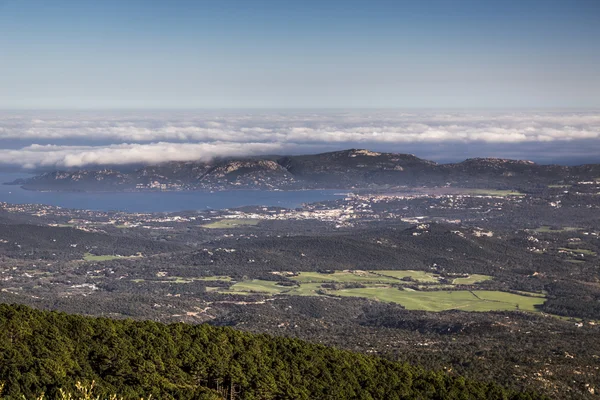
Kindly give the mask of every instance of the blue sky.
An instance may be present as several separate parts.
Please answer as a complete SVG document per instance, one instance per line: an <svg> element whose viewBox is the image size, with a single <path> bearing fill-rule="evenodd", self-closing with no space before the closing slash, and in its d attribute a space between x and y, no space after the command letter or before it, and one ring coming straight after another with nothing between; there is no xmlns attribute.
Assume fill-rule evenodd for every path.
<svg viewBox="0 0 600 400"><path fill-rule="evenodd" d="M600 108L600 1L596 0L478 0L424 0L420 1L356 0L279 0L169 0L0 0L0 109L143 108L553 108Z"/></svg>

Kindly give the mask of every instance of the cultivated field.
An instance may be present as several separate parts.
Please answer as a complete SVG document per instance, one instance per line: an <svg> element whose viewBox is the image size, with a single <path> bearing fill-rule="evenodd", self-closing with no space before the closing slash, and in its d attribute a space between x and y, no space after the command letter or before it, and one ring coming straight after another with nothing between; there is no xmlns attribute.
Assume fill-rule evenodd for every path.
<svg viewBox="0 0 600 400"><path fill-rule="evenodd" d="M140 258L143 257L139 255L137 256L129 256L107 255L94 255L90 253L85 253L84 256L84 260L87 261L109 261L111 260L127 258L128 259L136 258Z"/></svg>
<svg viewBox="0 0 600 400"><path fill-rule="evenodd" d="M536 311L536 306L544 303L545 295L537 293L511 293L499 291L477 290L444 290L455 286L441 283L438 276L424 271L387 271L336 271L332 273L304 272L290 278L298 285L289 286L276 282L256 279L234 283L229 289L220 291L219 293L238 294L290 295L313 296L358 297L399 304L410 310L438 311L453 310L476 311L492 311L509 310ZM453 285L475 285L480 282L492 279L490 275L474 275L454 279ZM411 284L400 279L409 277L416 282L424 282L429 284L418 288L435 288L440 290L415 290L415 288L403 288L404 284ZM356 284L360 287L347 286Z"/></svg>
<svg viewBox="0 0 600 400"><path fill-rule="evenodd" d="M377 274L369 271L336 271L330 274L326 273L312 272L302 272L297 276L291 277L292 280L302 283L317 282L357 283L400 283L399 279L381 274ZM377 271L381 273L385 271Z"/></svg>
<svg viewBox="0 0 600 400"><path fill-rule="evenodd" d="M142 282L161 283L181 283L181 284L194 282L195 281L206 281L213 282L220 281L227 282L232 281L232 278L228 276L221 276L199 277L185 277L171 276L167 276L162 279L158 280L152 279L133 279L132 282L138 283Z"/></svg>
<svg viewBox="0 0 600 400"><path fill-rule="evenodd" d="M378 271L371 271L376 274L388 277L392 277L399 280L410 278L414 281L422 283L439 283L439 276L429 272L413 270L382 270Z"/></svg>
<svg viewBox="0 0 600 400"><path fill-rule="evenodd" d="M596 252L587 249L577 248L570 248L562 247L558 249L569 253L572 255L581 255L596 256Z"/></svg>
<svg viewBox="0 0 600 400"><path fill-rule="evenodd" d="M454 279L451 284L458 285L466 285L479 283L488 280L492 279L492 277L491 276L475 274L472 274L467 277L463 277Z"/></svg>
<svg viewBox="0 0 600 400"><path fill-rule="evenodd" d="M261 221L257 219L220 219L222 220L212 222L208 224L204 225L201 227L212 229L223 229L239 227L248 226L255 226Z"/></svg>
<svg viewBox="0 0 600 400"><path fill-rule="evenodd" d="M513 196L524 196L524 194L517 191L511 190L484 189L464 189L464 193L473 195L488 196L496 196L500 197Z"/></svg>
<svg viewBox="0 0 600 400"><path fill-rule="evenodd" d="M468 291L464 290L456 291L408 291L390 287L388 288L375 288L343 289L331 293L340 296L364 297L386 302L402 304L406 309L413 310L438 311L453 310L476 311L490 311L513 310L536 311L534 306L543 304L546 299L538 297L532 297L497 291Z"/></svg>
<svg viewBox="0 0 600 400"><path fill-rule="evenodd" d="M580 230L583 228L573 227L563 227L555 229L549 226L542 226L540 227L532 230L539 233L558 233L574 231Z"/></svg>
<svg viewBox="0 0 600 400"><path fill-rule="evenodd" d="M203 281L231 281L232 279L231 277L227 276L208 276L206 277L197 277L193 278L194 280Z"/></svg>

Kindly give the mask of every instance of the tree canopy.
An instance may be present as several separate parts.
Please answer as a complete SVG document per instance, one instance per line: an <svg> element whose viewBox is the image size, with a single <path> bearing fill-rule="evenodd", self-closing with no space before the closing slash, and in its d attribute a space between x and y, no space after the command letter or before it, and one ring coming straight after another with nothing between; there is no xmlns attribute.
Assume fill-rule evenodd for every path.
<svg viewBox="0 0 600 400"><path fill-rule="evenodd" d="M117 320L35 310L26 306L1 304L0 309L0 381L4 382L4 396L9 399L34 398L44 392L50 399L58 396L60 390L74 390L78 382L95 382L97 392L103 397L113 393L128 399L144 397L186 399L399 399L540 399L544 397L531 393L513 393L495 384L474 381L366 355L359 354L294 339L246 333L227 328L206 325L164 324L149 321Z"/></svg>

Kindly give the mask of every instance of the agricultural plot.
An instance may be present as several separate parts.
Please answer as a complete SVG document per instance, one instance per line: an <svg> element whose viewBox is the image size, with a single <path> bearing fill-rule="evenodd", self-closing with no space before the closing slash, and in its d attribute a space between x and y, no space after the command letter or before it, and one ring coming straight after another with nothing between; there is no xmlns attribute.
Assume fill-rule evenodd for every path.
<svg viewBox="0 0 600 400"><path fill-rule="evenodd" d="M315 296L319 295L318 291L323 289L321 287L322 283L306 283L299 286L287 286L281 285L276 282L259 280L250 280L236 283L229 288L229 290L221 290L220 293L239 294L247 294L258 293L272 295L284 294L302 296Z"/></svg>
<svg viewBox="0 0 600 400"><path fill-rule="evenodd" d="M536 293L521 292L522 294L504 292L500 291L491 291L480 290L476 291L472 291L472 293L484 302L491 303L503 304L507 306L506 310L510 310L513 305L517 310L530 311L537 311L536 306L541 305L545 302L545 295ZM497 308L497 310L502 310L506 308Z"/></svg>
<svg viewBox="0 0 600 400"><path fill-rule="evenodd" d="M452 281L452 284L457 285L465 285L474 284L486 281L492 279L492 277L487 275L473 274L469 275L471 276L465 277L457 278Z"/></svg>
<svg viewBox="0 0 600 400"><path fill-rule="evenodd" d="M383 276L390 277L400 280L404 278L410 278L414 281L425 283L439 283L439 276L428 272L423 271L411 270L380 270L378 271L372 271L372 273Z"/></svg>
<svg viewBox="0 0 600 400"><path fill-rule="evenodd" d="M231 281L232 279L231 277L227 276L208 276L204 277L195 277L194 280L201 281Z"/></svg>
<svg viewBox="0 0 600 400"><path fill-rule="evenodd" d="M464 193L473 195L488 196L496 196L500 197L513 196L524 196L524 194L517 191L511 190L484 189L464 189Z"/></svg>
<svg viewBox="0 0 600 400"><path fill-rule="evenodd" d="M299 286L283 286L271 281L252 280L235 284L221 293L238 294L246 294L259 293L269 295L290 295L309 296L324 295L346 297L358 297L399 304L410 310L419 310L436 312L450 310L479 311L509 311L513 310L536 311L536 305L544 304L545 298L542 294L526 293L519 294L497 291L440 290L434 291L405 290L387 285L368 286L362 288L332 289L322 287L323 283L304 283Z"/></svg>
<svg viewBox="0 0 600 400"><path fill-rule="evenodd" d="M231 286L228 291L224 291L221 293L237 293L242 294L261 293L273 295L277 294L281 294L292 289L294 287L278 285L278 282L261 280L257 279L253 279L253 280L238 282Z"/></svg>
<svg viewBox="0 0 600 400"><path fill-rule="evenodd" d="M162 284L166 283L185 284L190 283L194 281L194 279L193 278L171 277L167 278L169 279L164 279L158 280L152 279L146 280L148 279L132 279L131 282L138 283L147 282L145 283Z"/></svg>
<svg viewBox="0 0 600 400"><path fill-rule="evenodd" d="M166 279L154 282L165 283L186 284L200 279L195 278L177 277L167 277Z"/></svg>
<svg viewBox="0 0 600 400"><path fill-rule="evenodd" d="M306 296L316 296L321 295L317 292L324 290L322 288L322 283L304 283L299 286L293 287L287 291L281 293L289 295Z"/></svg>
<svg viewBox="0 0 600 400"><path fill-rule="evenodd" d="M570 248L562 247L558 249L569 253L572 255L596 256L598 254L595 252L587 249L575 248Z"/></svg>
<svg viewBox="0 0 600 400"><path fill-rule="evenodd" d="M401 284L406 284L408 279L413 282L424 283L439 284L441 277L436 274L424 271L412 270L374 270L370 271L335 271L334 273L302 272L298 275L292 278L294 281L302 283L307 282L349 283L373 284L376 283ZM453 284L473 284L487 280L492 279L492 276L474 274L463 278L458 278L454 280Z"/></svg>
<svg viewBox="0 0 600 400"><path fill-rule="evenodd" d="M228 282L232 281L232 278L228 276L221 276L199 277L187 277L169 276L162 279L152 279L148 280L144 279L132 279L131 281L135 283L147 282L152 283L171 283L182 284L191 283L195 281L220 282Z"/></svg>
<svg viewBox="0 0 600 400"><path fill-rule="evenodd" d="M520 310L527 311L536 311L535 305L542 305L546 298L525 296L516 294L496 291L406 291L391 287L386 289L376 288L346 289L335 291L335 295L357 297L364 297L385 302L397 303L403 305L406 309L413 310L435 311L436 312L448 310L479 311L479 312L490 311Z"/></svg>
<svg viewBox="0 0 600 400"><path fill-rule="evenodd" d="M118 259L130 259L139 258L143 257L141 255L131 256L106 255L96 255L89 253L85 253L83 259L86 261L108 261Z"/></svg>
<svg viewBox="0 0 600 400"><path fill-rule="evenodd" d="M401 283L398 278L382 275L380 270L377 274L369 271L335 271L334 273L302 272L297 276L291 277L292 280L302 283L315 283L319 282L336 283L360 283L364 284L373 283Z"/></svg>
<svg viewBox="0 0 600 400"><path fill-rule="evenodd" d="M532 230L535 232L540 233L560 233L580 230L583 228L573 227L563 227L555 229L549 226L542 226L540 227Z"/></svg>
<svg viewBox="0 0 600 400"><path fill-rule="evenodd" d="M202 225L203 228L214 229L221 229L234 228L248 226L255 226L261 221L258 219L239 219L222 219L221 220L212 222L208 224Z"/></svg>
<svg viewBox="0 0 600 400"><path fill-rule="evenodd" d="M267 295L288 295L311 296L323 295L345 297L359 297L399 304L410 310L438 311L453 310L476 311L502 311L509 310L536 311L536 306L543 304L545 300L544 294L523 292L511 293L499 291L473 290L444 290L455 286L436 284L440 281L438 277L424 271L336 271L332 273L303 272L292 278L300 285L294 286L285 286L273 281L254 280L238 282L219 293L238 294L246 294L259 293ZM439 291L406 289L393 284L401 283L400 279L406 277L429 283L422 288L439 288ZM491 276L474 274L468 277L456 278L454 284L474 284L491 279ZM364 287L344 287L344 284L360 283ZM341 288L330 286L331 283L339 284Z"/></svg>

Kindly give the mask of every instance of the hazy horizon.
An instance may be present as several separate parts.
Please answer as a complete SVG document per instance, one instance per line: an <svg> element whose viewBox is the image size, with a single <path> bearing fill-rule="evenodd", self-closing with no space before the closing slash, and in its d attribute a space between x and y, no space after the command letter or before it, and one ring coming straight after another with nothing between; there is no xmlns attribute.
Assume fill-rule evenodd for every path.
<svg viewBox="0 0 600 400"><path fill-rule="evenodd" d="M477 110L466 111L438 110L371 110L207 110L185 111L163 110L75 111L0 111L0 167L20 167L31 170L112 165L150 164L174 161L206 161L216 157L309 154L353 148L364 148L376 151L407 153L438 162L455 162L474 157L493 157L530 160L543 163L575 164L600 162L600 111L503 111Z"/></svg>
<svg viewBox="0 0 600 400"><path fill-rule="evenodd" d="M537 162L574 164L600 161L600 54L598 50L600 2L595 0L516 0L494 1L464 0L334 0L322 1L232 0L82 1L0 0L0 168L48 169L203 160L221 156L316 153L351 148L407 153L438 162L457 162L473 156L529 159Z"/></svg>

